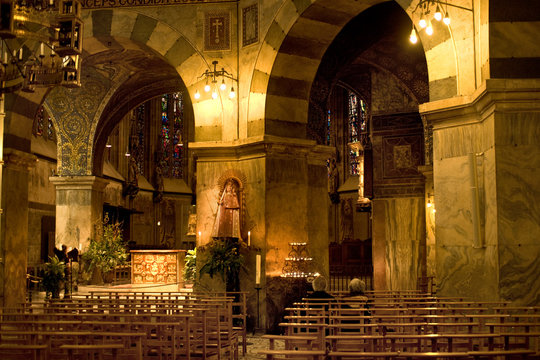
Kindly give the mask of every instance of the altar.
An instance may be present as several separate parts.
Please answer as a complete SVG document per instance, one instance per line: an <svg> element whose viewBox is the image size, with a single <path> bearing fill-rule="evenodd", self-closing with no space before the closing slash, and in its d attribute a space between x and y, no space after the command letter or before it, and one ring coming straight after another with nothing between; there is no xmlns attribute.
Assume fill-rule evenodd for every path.
<svg viewBox="0 0 540 360"><path fill-rule="evenodd" d="M172 284L177 283L183 287L183 274L185 250L131 250L131 280L132 284Z"/></svg>

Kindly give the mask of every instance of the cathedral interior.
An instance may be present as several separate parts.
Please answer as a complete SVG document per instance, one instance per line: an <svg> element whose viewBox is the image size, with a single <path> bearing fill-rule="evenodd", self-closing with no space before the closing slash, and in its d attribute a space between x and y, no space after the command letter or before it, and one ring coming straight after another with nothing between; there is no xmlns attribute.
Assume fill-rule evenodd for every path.
<svg viewBox="0 0 540 360"><path fill-rule="evenodd" d="M523 305L540 305L540 46L540 3L532 0L502 1L498 0L400 1L368 0L84 0L80 2L63 0L59 3L81 7L60 17L60 42L15 31L1 19L2 55L0 114L0 184L0 299L3 306L21 304L27 296L27 272L43 265L61 244L85 253L104 218L120 223L125 244L137 251L204 249L220 238L235 239L243 258L236 289L247 292L250 315L260 310L262 327L271 327L280 311L295 296L300 283L317 272L328 278L333 290L343 290L348 279L359 276L373 290L425 289L443 296L461 296L477 300L504 300ZM198 274L200 289L224 289L221 278ZM60 77L51 81L45 70L62 68ZM441 7L445 21L430 16ZM418 22L430 18L424 29ZM165 275L153 274L157 283Z"/></svg>

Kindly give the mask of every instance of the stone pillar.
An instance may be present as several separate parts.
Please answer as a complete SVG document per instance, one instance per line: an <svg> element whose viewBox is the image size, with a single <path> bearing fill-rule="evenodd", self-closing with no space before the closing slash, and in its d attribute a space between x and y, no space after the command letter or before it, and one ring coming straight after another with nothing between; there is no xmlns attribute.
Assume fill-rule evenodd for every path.
<svg viewBox="0 0 540 360"><path fill-rule="evenodd" d="M4 155L5 167L2 181L2 209L4 209L3 233L4 285L3 283L4 306L11 307L19 305L25 301L28 239L28 188L29 168L35 165L36 159L34 155L14 149L4 149Z"/></svg>
<svg viewBox="0 0 540 360"><path fill-rule="evenodd" d="M252 138L250 142L234 142L221 145L200 143L190 144L190 148L197 156L197 233L201 232L197 239L198 246L211 242L211 233L216 214L220 180L227 176L243 176L245 180L245 233L251 231L251 246L242 250L247 271L241 271L241 291L249 291L248 310L252 319L256 319L258 305L260 312L260 327L268 329L277 321L281 321L283 309L301 296L301 290L305 288L306 280L297 281L280 277L290 250L289 242L306 242L308 250L313 260L313 270L328 275L329 270L328 249L329 236L328 223L328 209L329 203L326 160L333 156L333 149L323 146L317 146L314 141L268 137ZM262 255L260 303L256 304L255 277L256 254Z"/></svg>
<svg viewBox="0 0 540 360"><path fill-rule="evenodd" d="M534 79L489 79L475 93L468 97L456 98L421 105L420 111L433 124L434 144L433 174L437 215L435 219L437 232L436 245L438 295L447 296L466 296L478 300L509 300L528 305L537 305L540 298L540 268L538 264L540 249L538 238L540 231L540 215L538 211L540 186L540 80ZM480 236L474 234L479 230ZM476 194L479 200L475 202Z"/></svg>
<svg viewBox="0 0 540 360"><path fill-rule="evenodd" d="M103 209L103 191L108 182L101 178L94 176L71 176L67 177L49 177L50 181L56 186L56 247L60 248L63 243L68 247L76 247L82 252L87 249L90 239L95 236L95 230L96 226L101 224Z"/></svg>

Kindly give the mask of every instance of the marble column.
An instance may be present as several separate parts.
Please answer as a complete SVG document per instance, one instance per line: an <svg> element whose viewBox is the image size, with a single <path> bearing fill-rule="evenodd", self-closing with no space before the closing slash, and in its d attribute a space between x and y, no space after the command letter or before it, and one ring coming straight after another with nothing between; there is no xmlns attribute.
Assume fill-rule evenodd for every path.
<svg viewBox="0 0 540 360"><path fill-rule="evenodd" d="M424 104L420 108L421 112L434 127L434 153L433 174L437 215L435 220L437 232L436 243L438 294L448 296L465 296L478 300L509 300L519 304L538 305L540 297L540 268L537 261L540 256L540 244L537 237L540 232L540 214L538 207L540 186L540 79L489 79L471 96Z"/></svg>
<svg viewBox="0 0 540 360"><path fill-rule="evenodd" d="M35 165L36 159L34 155L14 149L4 149L5 168L3 173L2 186L3 232L3 282L4 306L11 307L19 305L25 301L28 239L28 188L29 168Z"/></svg>
<svg viewBox="0 0 540 360"><path fill-rule="evenodd" d="M75 247L83 252L88 246L89 242L95 235L96 226L100 225L102 220L103 206L103 192L108 182L100 177L92 176L56 176L49 178L56 188L56 247L60 248L62 244L68 247Z"/></svg>

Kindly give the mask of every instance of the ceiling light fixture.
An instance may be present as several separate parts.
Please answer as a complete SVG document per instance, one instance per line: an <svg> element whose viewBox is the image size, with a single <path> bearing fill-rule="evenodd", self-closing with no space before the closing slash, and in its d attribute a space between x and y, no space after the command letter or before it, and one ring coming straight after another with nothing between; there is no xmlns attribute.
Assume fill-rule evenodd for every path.
<svg viewBox="0 0 540 360"><path fill-rule="evenodd" d="M440 22L441 20L448 27L451 21L449 16L448 7L451 7L472 12L472 9L457 5L452 4L447 1L437 0L420 0L412 12L411 17L412 19L419 18L418 23L418 31L425 29L426 34L429 36L433 35L434 31L432 21L432 19ZM418 39L414 26L409 37L410 43L417 44Z"/></svg>
<svg viewBox="0 0 540 360"><path fill-rule="evenodd" d="M204 88L204 92L210 92L211 89L212 91L211 95L212 99L217 99L219 95L218 91L218 79L221 78L221 83L219 86L220 91L225 91L227 88L227 84L225 83L225 79L230 79L232 83L232 81L238 81L232 75L232 74L226 71L223 67L219 71L217 68L218 61L212 61L213 66L213 70L206 70L198 79L204 78L206 81ZM236 95L234 91L234 87L231 83L231 90L229 93L229 98L233 99ZM199 90L196 90L194 97L196 99L200 99L200 95Z"/></svg>
<svg viewBox="0 0 540 360"><path fill-rule="evenodd" d="M5 93L19 89L29 92L35 91L36 87L50 87L58 85L69 87L80 87L80 73L83 33L83 23L81 19L82 4L77 0L19 1L1 0L0 39L0 91Z"/></svg>

